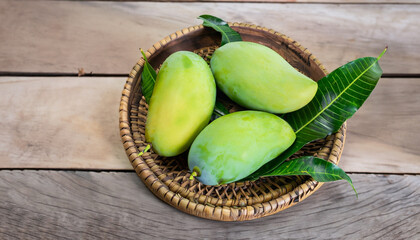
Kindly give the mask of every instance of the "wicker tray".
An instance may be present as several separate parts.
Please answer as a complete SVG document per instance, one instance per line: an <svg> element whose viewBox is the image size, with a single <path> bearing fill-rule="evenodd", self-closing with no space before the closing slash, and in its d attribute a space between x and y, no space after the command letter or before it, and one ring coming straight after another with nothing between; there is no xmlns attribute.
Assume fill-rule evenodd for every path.
<svg viewBox="0 0 420 240"><path fill-rule="evenodd" d="M131 71L123 90L120 106L120 134L128 157L134 169L143 182L156 196L177 209L196 216L221 221L240 221L254 219L273 214L296 204L306 198L319 188L322 184L307 176L273 177L260 178L259 180L228 184L219 186L206 186L196 180L189 180L190 175L187 165L187 154L169 158L159 156L152 151L144 154L140 157L138 155L146 146L144 131L148 107L141 94L140 86L141 80L140 76L144 62L141 58ZM326 70L307 49L288 37L275 31L253 25L238 23L234 23L230 26L242 35L243 41L251 41L266 45L279 53L293 66L306 75L317 81L327 74ZM171 53L181 50L187 50L196 52L206 60L220 44L220 34L200 25L187 28L172 34L155 44L146 53L150 63L156 70ZM337 164L340 158L344 145L346 125L345 123L338 132L323 139L308 144L291 158L302 155L313 155ZM230 112L241 109L232 102L228 102Z"/></svg>

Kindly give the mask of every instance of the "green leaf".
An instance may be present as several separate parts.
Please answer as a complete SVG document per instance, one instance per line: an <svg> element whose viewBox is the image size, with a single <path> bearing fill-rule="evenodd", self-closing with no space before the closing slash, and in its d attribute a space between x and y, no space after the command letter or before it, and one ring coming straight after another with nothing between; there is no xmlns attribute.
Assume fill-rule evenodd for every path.
<svg viewBox="0 0 420 240"><path fill-rule="evenodd" d="M238 41L242 41L242 39L238 32L235 31L231 28L229 26L226 22L221 19L211 15L202 15L197 18L203 20L203 25L207 27L210 27L219 32L222 34L221 46L222 46L227 43L232 42Z"/></svg>
<svg viewBox="0 0 420 240"><path fill-rule="evenodd" d="M315 179L316 181L321 182L325 182L341 180L345 180L351 185L357 196L357 192L354 186L350 177L340 168L334 164L317 157L311 156L304 156L284 163L278 168L273 170L268 176L279 176L302 175L308 175Z"/></svg>
<svg viewBox="0 0 420 240"><path fill-rule="evenodd" d="M361 58L346 64L338 68L322 79L318 83L318 89L314 98L304 107L299 110L284 115L283 117L292 127L296 134L296 140L288 149L277 157L266 164L246 178L246 180L254 180L261 176L266 176L271 174L274 169L278 169L282 163L309 142L323 138L339 130L343 123L348 119L359 109L375 87L382 74L382 70L377 62L387 50L386 48L378 58L369 57Z"/></svg>
<svg viewBox="0 0 420 240"><path fill-rule="evenodd" d="M142 81L141 84L141 89L142 93L145 98L146 101L149 105L151 96L152 96L154 85L155 84L157 75L155 70L153 68L149 63L145 54L142 49L140 49L142 54L145 61L145 62L141 76Z"/></svg>
<svg viewBox="0 0 420 240"><path fill-rule="evenodd" d="M212 121L218 118L227 114L229 114L229 112L224 105L220 102L216 100L214 109L213 113L211 117L211 121Z"/></svg>

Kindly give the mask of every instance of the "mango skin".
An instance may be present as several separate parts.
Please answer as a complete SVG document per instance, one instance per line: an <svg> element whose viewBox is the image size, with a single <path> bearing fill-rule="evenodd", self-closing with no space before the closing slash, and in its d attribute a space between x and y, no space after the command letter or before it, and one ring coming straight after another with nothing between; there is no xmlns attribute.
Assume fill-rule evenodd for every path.
<svg viewBox="0 0 420 240"><path fill-rule="evenodd" d="M242 111L229 114L221 117L210 123L197 137L194 141L190 149L188 159L189 170L198 172L198 180L207 185L218 185L232 182L240 180L246 177L266 163L276 157L290 146L294 141L296 137L294 131L287 122L275 115L270 113L255 111Z"/></svg>
<svg viewBox="0 0 420 240"><path fill-rule="evenodd" d="M295 69L281 56L273 50L263 45L251 42L231 42L217 49L214 53L211 60L211 68L215 77L217 85L224 93L234 101L245 108L265 111L277 114L291 112L299 109L306 105L314 97L317 90L317 83Z"/></svg>
<svg viewBox="0 0 420 240"><path fill-rule="evenodd" d="M159 155L168 157L178 155L188 149L191 144L200 131L208 124L214 108L216 96L216 87L214 78L208 64L198 55L194 53L186 51L180 51L172 54L163 63L157 76L149 106L145 130L146 141L152 143L152 147Z"/></svg>

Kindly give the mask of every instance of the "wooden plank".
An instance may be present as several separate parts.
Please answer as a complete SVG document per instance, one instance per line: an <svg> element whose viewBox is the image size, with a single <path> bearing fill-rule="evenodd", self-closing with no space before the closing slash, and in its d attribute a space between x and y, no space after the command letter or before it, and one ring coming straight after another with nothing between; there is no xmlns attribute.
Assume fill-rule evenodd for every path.
<svg viewBox="0 0 420 240"><path fill-rule="evenodd" d="M154 2L231 2L240 3L244 2L259 3L325 3L348 4L352 4L356 3L371 4L414 4L419 3L419 0L407 0L403 1L393 0L175 0L170 1L166 0L148 0ZM101 1L126 1L124 0L98 0ZM144 0L134 0L134 2L140 2ZM94 1L92 0L86 0L89 1Z"/></svg>
<svg viewBox="0 0 420 240"><path fill-rule="evenodd" d="M72 78L68 77L38 78L0 78L0 117L0 160L2 168L78 168L101 169L132 169L124 151L119 135L119 103L122 90L126 78Z"/></svg>
<svg viewBox="0 0 420 240"><path fill-rule="evenodd" d="M139 48L148 48L164 37L180 29L200 23L195 17L204 13L216 15L226 20L251 23L271 28L290 36L309 49L330 70L354 59L364 56L377 56L387 44L390 50L381 62L385 73L419 73L418 67L420 47L417 42L420 37L420 5L394 4L258 4L248 3L179 3L139 2L133 3L111 2L56 2L32 1L26 2L6 0L0 2L0 53L0 71L63 72L77 72L78 68L84 68L85 72L106 73L128 73L130 69L140 57Z"/></svg>
<svg viewBox="0 0 420 240"><path fill-rule="evenodd" d="M418 145L420 142L420 128L418 127L420 122L420 79L405 79L392 78L388 79L381 79L377 86L369 98L357 113L348 122L348 133L342 158L341 166L347 171L352 172L369 172L388 173L392 172L405 173L420 173L420 149Z"/></svg>
<svg viewBox="0 0 420 240"><path fill-rule="evenodd" d="M35 77L1 77L0 82L0 114L2 118L0 122L0 168L107 169L132 169L121 143L118 128L118 109L120 96L125 78L99 78L53 77L49 78ZM420 130L417 126L420 121L420 114L418 106L420 99L420 79L381 79L377 87L365 104L348 123L348 136L340 165L345 170L351 172L410 173L420 173L420 151L417 145L420 141Z"/></svg>
<svg viewBox="0 0 420 240"><path fill-rule="evenodd" d="M293 207L271 216L247 222L220 222L203 219L188 215L170 206L156 198L141 182L135 173L50 171L0 171L0 239L17 238L68 239L106 239L110 238L139 239L160 238L183 239L208 239L224 238L235 239L304 239L315 238L324 239L328 238L341 239L418 239L420 235L420 206L418 200L420 196L420 176L377 175L351 174L359 194L358 200L346 181L326 183L322 188L307 199Z"/></svg>

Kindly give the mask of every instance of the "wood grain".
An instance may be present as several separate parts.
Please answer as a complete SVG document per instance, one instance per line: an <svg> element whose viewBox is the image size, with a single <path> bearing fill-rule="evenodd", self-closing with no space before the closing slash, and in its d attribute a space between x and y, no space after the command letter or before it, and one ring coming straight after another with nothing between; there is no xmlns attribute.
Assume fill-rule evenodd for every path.
<svg viewBox="0 0 420 240"><path fill-rule="evenodd" d="M347 138L342 158L341 165L346 171L355 172L368 172L387 173L391 172L408 173L420 173L420 149L418 145L420 141L420 79L405 79L392 78L388 79L381 79L369 98L353 117L348 122Z"/></svg>
<svg viewBox="0 0 420 240"><path fill-rule="evenodd" d="M378 4L387 4L391 3L396 4L406 4L419 3L419 0L407 0L403 1L393 0L170 0L148 0L155 2L236 2L240 3L241 2L264 3L326 3L349 4L358 3L369 4L373 3ZM140 2L144 0L131 0L136 2ZM117 1L115 0L98 0L101 1ZM116 0L123 2L127 0ZM87 0L92 1L94 0Z"/></svg>
<svg viewBox="0 0 420 240"><path fill-rule="evenodd" d="M0 78L0 135L0 168L78 168L101 169L132 169L128 161L119 136L118 119L119 102L125 78L57 78Z"/></svg>
<svg viewBox="0 0 420 240"><path fill-rule="evenodd" d="M177 239L227 238L232 239L323 239L327 238L342 239L417 239L420 235L420 206L418 200L420 196L420 176L375 175L351 174L360 197L356 197L347 182L334 182L326 184L312 196L295 206L272 216L246 222L218 222L199 218L182 213L159 200L145 187L134 173L51 171L0 171L0 239L26 238L59 239L107 239L111 238L138 239L164 238Z"/></svg>
<svg viewBox="0 0 420 240"><path fill-rule="evenodd" d="M420 5L392 4L284 4L222 3L175 3L143 2L130 3L122 2L74 2L14 1L6 0L0 2L0 52L0 71L63 72L77 72L79 68L84 68L85 72L108 73L128 73L130 69L140 57L139 48L148 48L164 37L187 26L199 24L198 15L206 13L216 15L226 20L251 23L271 28L290 36L309 49L330 71L347 62L363 56L377 56L387 44L390 50L381 62L385 73L419 73L418 67L420 46L416 39L420 39Z"/></svg>
<svg viewBox="0 0 420 240"><path fill-rule="evenodd" d="M63 78L53 77L49 78L35 77L1 77L0 82L0 143L0 168L99 169L132 169L121 143L118 128L118 111L119 101L125 78L87 78L67 77ZM377 87L365 104L348 123L348 134L340 166L348 172L409 173L420 173L420 151L417 146L420 141L420 110L418 104L420 100L420 79L381 79Z"/></svg>

